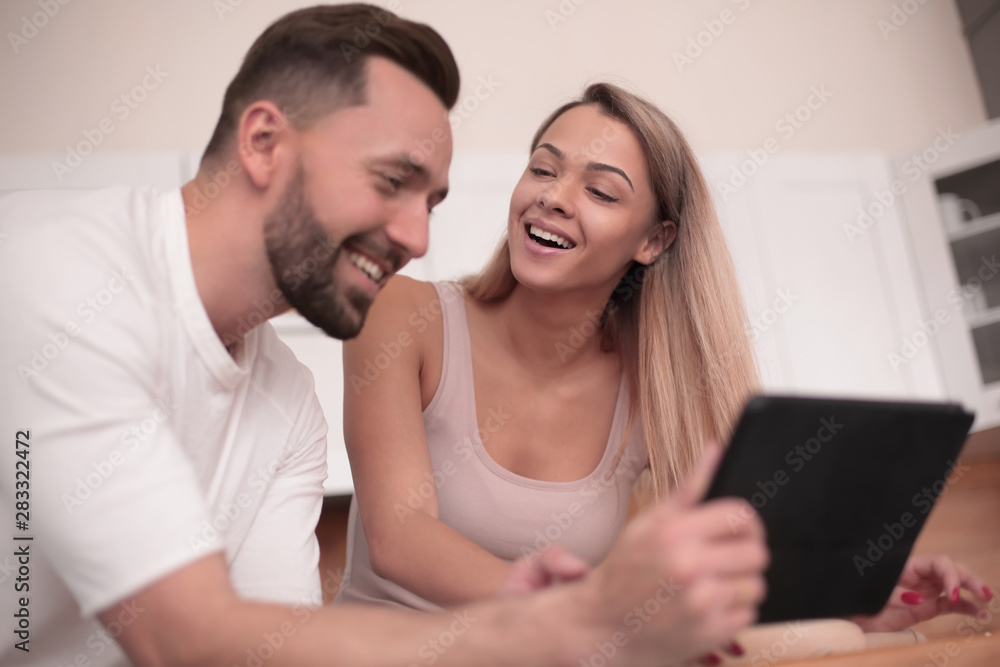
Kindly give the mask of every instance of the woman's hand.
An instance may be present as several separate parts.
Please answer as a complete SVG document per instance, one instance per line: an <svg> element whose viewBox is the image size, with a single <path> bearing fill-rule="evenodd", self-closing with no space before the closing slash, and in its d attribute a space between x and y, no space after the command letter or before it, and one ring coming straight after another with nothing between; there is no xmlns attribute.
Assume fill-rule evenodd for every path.
<svg viewBox="0 0 1000 667"><path fill-rule="evenodd" d="M857 624L866 632L894 632L943 614L954 613L976 615L983 611L977 604L961 597L961 589L969 590L976 599L987 603L995 595L980 577L945 556L919 555L909 559L885 608L877 616L865 617L853 617L849 619Z"/></svg>
<svg viewBox="0 0 1000 667"><path fill-rule="evenodd" d="M590 569L587 563L561 545L552 545L536 556L520 558L512 564L511 572L498 593L502 596L512 596L528 594L557 583L579 579L588 573Z"/></svg>

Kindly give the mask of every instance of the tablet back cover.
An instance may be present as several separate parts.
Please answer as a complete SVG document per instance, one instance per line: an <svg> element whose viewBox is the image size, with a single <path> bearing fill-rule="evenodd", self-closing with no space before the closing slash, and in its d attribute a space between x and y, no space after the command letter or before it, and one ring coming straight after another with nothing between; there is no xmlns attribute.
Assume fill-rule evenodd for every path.
<svg viewBox="0 0 1000 667"><path fill-rule="evenodd" d="M767 574L768 595L760 609L759 622L876 614L884 607L938 494L943 490L974 418L957 405L764 396L750 399L706 498L737 496L747 499L763 518L772 559ZM741 517L731 517L731 525L737 525Z"/></svg>

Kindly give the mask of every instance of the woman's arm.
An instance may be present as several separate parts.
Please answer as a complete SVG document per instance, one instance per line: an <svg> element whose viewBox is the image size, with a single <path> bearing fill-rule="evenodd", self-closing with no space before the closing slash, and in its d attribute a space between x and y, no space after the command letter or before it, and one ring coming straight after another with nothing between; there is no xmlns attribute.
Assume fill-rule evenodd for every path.
<svg viewBox="0 0 1000 667"><path fill-rule="evenodd" d="M463 603L497 593L509 573L509 565L439 521L436 489L427 481L434 476L423 423L420 379L426 350L430 340L441 346L441 318L421 333L409 323L412 315L426 309L438 297L432 285L397 276L386 285L369 313L361 335L344 345L345 404L344 411L345 439L350 460L360 515L369 547L372 569L378 574L435 603L445 605ZM381 355L389 357L387 350L399 354L371 380L374 360ZM412 501L421 497L422 506Z"/></svg>

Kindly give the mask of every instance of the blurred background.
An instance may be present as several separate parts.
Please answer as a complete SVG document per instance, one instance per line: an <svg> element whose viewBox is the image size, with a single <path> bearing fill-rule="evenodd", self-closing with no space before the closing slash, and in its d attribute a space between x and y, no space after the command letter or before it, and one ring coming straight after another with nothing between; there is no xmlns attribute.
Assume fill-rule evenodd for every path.
<svg viewBox="0 0 1000 667"><path fill-rule="evenodd" d="M435 27L451 45L462 71L463 89L451 119L456 147L450 196L432 219L431 251L406 271L427 280L453 278L481 267L505 225L509 194L525 164L529 140L545 115L595 81L609 80L647 96L679 123L698 154L713 190L738 269L767 387L776 392L960 401L978 413L972 451L1000 454L1000 317L1000 128L1000 43L1000 3L987 0L705 0L701 2L610 0L393 0L374 3ZM217 118L224 90L249 46L267 25L290 10L315 3L280 0L5 0L0 6L0 79L5 98L0 108L0 190L152 183L171 188L191 178ZM339 346L290 314L274 325L312 371L331 426L330 495L350 495L352 485L341 438L342 375Z"/></svg>

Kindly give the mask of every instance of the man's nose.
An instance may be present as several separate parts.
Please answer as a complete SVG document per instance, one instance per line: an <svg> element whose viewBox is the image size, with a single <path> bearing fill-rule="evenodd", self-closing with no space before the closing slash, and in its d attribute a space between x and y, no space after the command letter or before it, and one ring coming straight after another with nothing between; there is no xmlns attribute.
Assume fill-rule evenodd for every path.
<svg viewBox="0 0 1000 667"><path fill-rule="evenodd" d="M429 224L429 212L424 204L418 203L397 211L386 228L386 233L390 241L405 254L404 259L419 258L426 254L428 246Z"/></svg>

